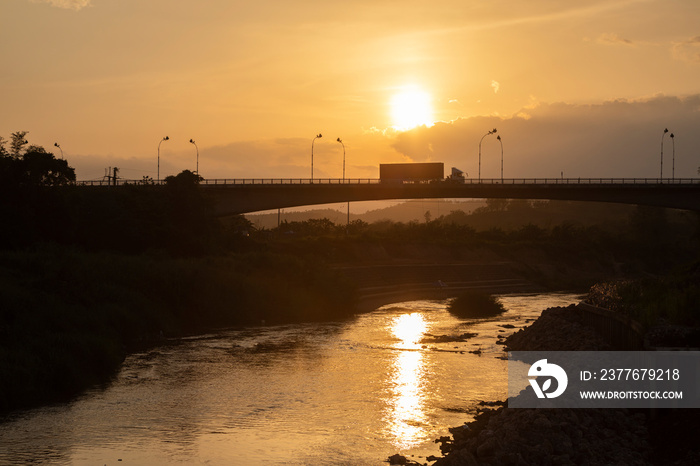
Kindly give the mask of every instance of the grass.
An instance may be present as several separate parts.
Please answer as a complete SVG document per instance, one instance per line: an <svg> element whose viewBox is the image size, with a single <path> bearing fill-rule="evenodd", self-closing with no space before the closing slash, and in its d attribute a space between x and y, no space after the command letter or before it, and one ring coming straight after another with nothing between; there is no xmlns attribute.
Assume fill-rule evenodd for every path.
<svg viewBox="0 0 700 466"><path fill-rule="evenodd" d="M700 327L700 314L696 305L700 300L700 263L696 263L671 275L662 277L599 283L592 287L588 295L588 301L592 304L597 306L626 314L646 326L650 327L662 321L672 324Z"/></svg>

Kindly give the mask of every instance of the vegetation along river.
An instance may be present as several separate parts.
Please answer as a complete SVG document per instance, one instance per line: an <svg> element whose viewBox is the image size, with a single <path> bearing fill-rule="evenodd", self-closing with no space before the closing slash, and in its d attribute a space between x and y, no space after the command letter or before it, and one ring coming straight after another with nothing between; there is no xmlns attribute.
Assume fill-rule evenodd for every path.
<svg viewBox="0 0 700 466"><path fill-rule="evenodd" d="M0 423L0 463L95 465L244 464L383 464L387 457L397 452L424 463L427 456L440 454L434 439L448 434L447 429L471 420L480 401L505 400L507 389L507 365L498 335L508 335L537 318L544 308L579 302L580 295L550 293L531 295L499 295L507 311L496 319L458 319L447 312L447 301L414 301L388 305L345 322L290 325L225 330L212 334L174 340L150 350L128 356L115 380L106 387L92 389L73 402L21 412Z"/></svg>

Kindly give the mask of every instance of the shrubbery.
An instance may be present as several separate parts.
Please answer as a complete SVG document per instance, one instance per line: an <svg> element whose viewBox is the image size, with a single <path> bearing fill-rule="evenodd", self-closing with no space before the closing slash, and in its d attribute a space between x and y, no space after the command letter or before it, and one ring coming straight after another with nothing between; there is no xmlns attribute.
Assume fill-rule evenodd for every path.
<svg viewBox="0 0 700 466"><path fill-rule="evenodd" d="M448 309L450 313L462 318L476 318L493 317L505 311L504 306L493 296L489 294L475 291L468 291L463 293L449 303Z"/></svg>
<svg viewBox="0 0 700 466"><path fill-rule="evenodd" d="M700 313L697 306L700 301L700 262L684 270L665 277L639 279L600 283L593 286L589 292L587 299L593 305L626 314L647 327L653 326L662 320L668 323L700 327Z"/></svg>

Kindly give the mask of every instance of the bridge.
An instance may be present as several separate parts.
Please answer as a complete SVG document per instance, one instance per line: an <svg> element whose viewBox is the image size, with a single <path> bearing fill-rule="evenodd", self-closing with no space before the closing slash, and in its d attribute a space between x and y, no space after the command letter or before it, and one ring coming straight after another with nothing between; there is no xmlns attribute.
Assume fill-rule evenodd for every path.
<svg viewBox="0 0 700 466"><path fill-rule="evenodd" d="M536 178L500 179L468 179L461 181L444 180L412 182L372 179L211 179L202 181L200 185L214 200L216 214L220 216L294 207L333 203L401 199L482 198L561 200L620 203L653 206L700 211L700 178L669 179L649 178ZM141 184L139 181L118 180L118 184ZM107 185L103 182L82 182L83 185Z"/></svg>

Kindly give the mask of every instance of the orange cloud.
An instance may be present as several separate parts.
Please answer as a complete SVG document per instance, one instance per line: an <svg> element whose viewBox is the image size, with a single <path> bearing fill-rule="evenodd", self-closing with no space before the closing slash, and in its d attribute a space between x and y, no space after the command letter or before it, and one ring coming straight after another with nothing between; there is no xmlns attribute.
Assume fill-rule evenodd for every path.
<svg viewBox="0 0 700 466"><path fill-rule="evenodd" d="M55 7L66 9L71 9L77 11L89 6L91 6L91 0L32 0L33 2L38 3L47 3Z"/></svg>

